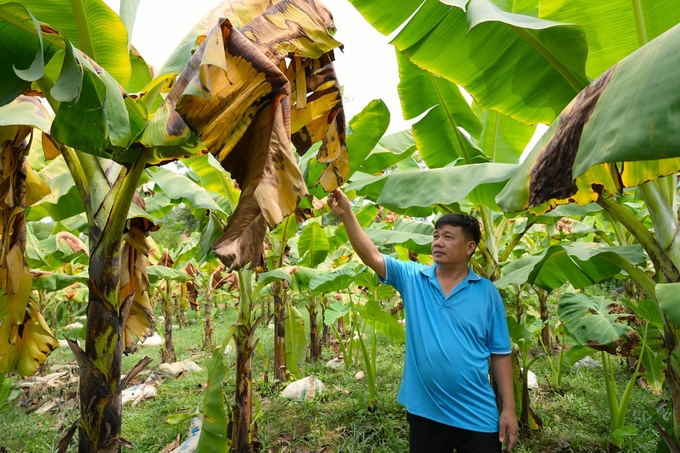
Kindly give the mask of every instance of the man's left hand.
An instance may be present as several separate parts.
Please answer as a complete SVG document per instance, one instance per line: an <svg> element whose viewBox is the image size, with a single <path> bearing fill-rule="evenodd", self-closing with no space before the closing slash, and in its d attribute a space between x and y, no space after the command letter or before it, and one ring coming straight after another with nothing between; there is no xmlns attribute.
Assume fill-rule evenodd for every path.
<svg viewBox="0 0 680 453"><path fill-rule="evenodd" d="M500 415L499 424L499 440L504 443L505 441L506 451L510 452L516 443L518 438L518 423L514 408L511 410L503 410Z"/></svg>

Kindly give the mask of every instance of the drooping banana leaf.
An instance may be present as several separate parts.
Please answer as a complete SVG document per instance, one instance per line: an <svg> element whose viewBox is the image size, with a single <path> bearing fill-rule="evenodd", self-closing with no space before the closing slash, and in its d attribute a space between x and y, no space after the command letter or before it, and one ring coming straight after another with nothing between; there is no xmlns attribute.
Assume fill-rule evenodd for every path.
<svg viewBox="0 0 680 453"><path fill-rule="evenodd" d="M368 228L365 230L370 239L377 245L396 244L403 244L407 249L419 254L431 254L431 249L432 235L434 231L434 226L430 223L423 222L407 219L400 219L393 229L389 230L376 228Z"/></svg>
<svg viewBox="0 0 680 453"><path fill-rule="evenodd" d="M495 205L494 198L517 169L517 165L494 163L487 163L458 166L451 166L437 169L391 173L386 179L377 199L377 203L398 213L403 213L419 217L426 217L432 213L434 207L438 205L447 206L467 198L474 202L483 204L493 209Z"/></svg>
<svg viewBox="0 0 680 453"><path fill-rule="evenodd" d="M214 246L217 255L233 269L261 259L262 242L267 225L272 228L293 211L306 190L289 146L291 97L287 75L281 71L280 64L289 51L314 59L319 58L339 44L331 39L321 39L333 25L328 11L311 2L290 0L276 4L265 13L268 20L255 18L239 32L226 20L213 30L196 52L146 130L143 141L172 143L187 134L189 124L201 140L237 181L242 191L241 202L230 218L224 234ZM292 30L277 28L276 23L285 23L286 20L304 22L306 28ZM314 36L319 38L310 46L303 36ZM250 41L248 37L259 37L257 42Z"/></svg>
<svg viewBox="0 0 680 453"><path fill-rule="evenodd" d="M677 99L680 87L672 69L680 65L680 26L676 26L626 58L601 76L584 90L563 112L533 149L520 168L497 198L497 202L505 211L516 211L529 208L540 213L558 204L573 201L583 205L595 200L604 192L617 193L622 189L677 172L680 168L680 130L672 119L679 114Z"/></svg>
<svg viewBox="0 0 680 453"><path fill-rule="evenodd" d="M534 284L548 291L561 287L567 281L577 288L585 287L620 273L622 269L620 259L633 265L644 262L646 257L640 245L621 246L615 247L598 246L577 242L554 245L535 255L527 256L511 262L502 268L503 277L493 283L501 290L512 284L520 284L529 283Z"/></svg>
<svg viewBox="0 0 680 453"><path fill-rule="evenodd" d="M27 206L34 203L47 194L49 190L42 181L29 167L26 158L33 128L23 125L0 126L0 152L3 170L0 176L0 199L4 200L0 209L0 237L2 241L0 252L0 311L3 315L0 337L0 373L16 370L23 375L33 374L38 367L57 345L56 340L39 312L29 301L32 285L32 277L26 257L27 233L25 211Z"/></svg>
<svg viewBox="0 0 680 453"><path fill-rule="evenodd" d="M153 223L144 218L133 218L130 222L130 226L123 238L121 253L121 265L119 301L123 307L123 336L122 341L125 351L132 352L136 350L137 338L142 342L148 337L155 333L155 319L150 300L150 281L147 269L147 259L149 254L148 233L157 228ZM146 208L140 195L135 193L134 202L142 211Z"/></svg>
<svg viewBox="0 0 680 453"><path fill-rule="evenodd" d="M105 3L101 0L83 0L75 2L68 0L22 0L21 4L27 8L39 21L46 23L57 29L71 41L75 47L81 50L91 58L99 63L121 86L125 87L130 79L131 68L128 53L128 33L119 16ZM11 2L4 0L0 4Z"/></svg>

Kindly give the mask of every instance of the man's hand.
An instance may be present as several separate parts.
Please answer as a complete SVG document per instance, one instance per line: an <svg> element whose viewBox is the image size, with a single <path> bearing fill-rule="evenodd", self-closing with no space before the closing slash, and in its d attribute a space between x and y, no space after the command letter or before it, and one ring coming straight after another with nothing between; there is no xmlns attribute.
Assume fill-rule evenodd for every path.
<svg viewBox="0 0 680 453"><path fill-rule="evenodd" d="M333 191L329 194L327 199L327 203L332 212L341 217L348 213L352 211L351 204L347 196L338 188Z"/></svg>
<svg viewBox="0 0 680 453"><path fill-rule="evenodd" d="M517 441L518 437L518 423L514 408L512 410L508 409L502 411L500 415L499 424L499 440L506 443L506 451L510 452Z"/></svg>

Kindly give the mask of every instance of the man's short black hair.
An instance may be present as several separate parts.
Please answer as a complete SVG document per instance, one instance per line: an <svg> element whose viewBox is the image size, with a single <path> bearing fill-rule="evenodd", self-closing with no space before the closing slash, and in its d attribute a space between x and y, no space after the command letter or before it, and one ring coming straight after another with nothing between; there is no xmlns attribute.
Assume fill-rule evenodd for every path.
<svg viewBox="0 0 680 453"><path fill-rule="evenodd" d="M444 225L459 226L468 239L473 241L477 244L479 244L481 237L481 232L479 222L476 218L470 215L464 214L451 213L443 216L436 221L435 226L435 231Z"/></svg>

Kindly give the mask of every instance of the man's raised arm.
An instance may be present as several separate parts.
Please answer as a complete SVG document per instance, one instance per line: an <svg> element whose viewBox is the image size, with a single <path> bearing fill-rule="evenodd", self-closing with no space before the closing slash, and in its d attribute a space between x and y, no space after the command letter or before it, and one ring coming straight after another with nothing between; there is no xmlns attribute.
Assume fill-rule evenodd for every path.
<svg viewBox="0 0 680 453"><path fill-rule="evenodd" d="M361 227L352 209L351 204L347 196L340 189L336 189L329 194L327 201L329 208L342 220L348 235L349 241L363 263L375 271L380 277L385 278L386 273L384 259L382 255Z"/></svg>

